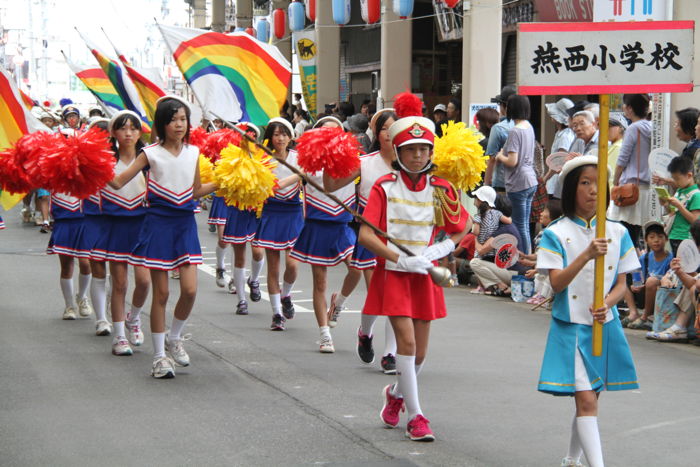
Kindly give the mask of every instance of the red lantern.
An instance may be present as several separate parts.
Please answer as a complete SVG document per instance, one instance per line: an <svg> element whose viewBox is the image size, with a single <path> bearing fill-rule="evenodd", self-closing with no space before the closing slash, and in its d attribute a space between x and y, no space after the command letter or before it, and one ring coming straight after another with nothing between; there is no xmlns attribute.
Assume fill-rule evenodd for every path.
<svg viewBox="0 0 700 467"><path fill-rule="evenodd" d="M452 8L456 7L460 0L443 0L443 1L446 5L448 8Z"/></svg>
<svg viewBox="0 0 700 467"><path fill-rule="evenodd" d="M273 12L273 22L274 34L277 39L281 39L285 36L286 22L285 13L283 9L275 9Z"/></svg>
<svg viewBox="0 0 700 467"><path fill-rule="evenodd" d="M306 15L308 19L312 22L315 22L316 14L316 0L306 0Z"/></svg>
<svg viewBox="0 0 700 467"><path fill-rule="evenodd" d="M249 27L245 29L245 32L250 35L254 37L256 37L256 32L254 28L253 27Z"/></svg>
<svg viewBox="0 0 700 467"><path fill-rule="evenodd" d="M381 0L361 0L361 12L363 20L368 24L372 24L376 23L380 20L381 16Z"/></svg>

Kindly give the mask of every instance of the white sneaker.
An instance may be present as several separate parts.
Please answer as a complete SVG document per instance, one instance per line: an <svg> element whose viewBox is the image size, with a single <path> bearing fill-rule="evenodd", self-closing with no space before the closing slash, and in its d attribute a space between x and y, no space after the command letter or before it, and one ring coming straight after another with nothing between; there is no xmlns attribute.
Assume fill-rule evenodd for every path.
<svg viewBox="0 0 700 467"><path fill-rule="evenodd" d="M89 302L87 298L83 298L81 299L77 297L76 296L76 300L78 305L78 311L80 316L83 317L88 317L93 313L93 309Z"/></svg>
<svg viewBox="0 0 700 467"><path fill-rule="evenodd" d="M123 337L118 337L113 340L112 347L112 354L116 356L129 356L133 355L133 351L129 345L129 342Z"/></svg>
<svg viewBox="0 0 700 467"><path fill-rule="evenodd" d="M151 375L157 379L170 379L175 377L175 371L173 363L171 359L167 357L161 357L159 358L155 358L153 362Z"/></svg>
<svg viewBox="0 0 700 467"><path fill-rule="evenodd" d="M233 278L232 277L228 283L228 292L231 294L236 294L237 292L234 282Z"/></svg>
<svg viewBox="0 0 700 467"><path fill-rule="evenodd" d="M216 271L216 285L220 288L224 288L227 284L224 276L225 270L226 269L221 269L217 268Z"/></svg>
<svg viewBox="0 0 700 467"><path fill-rule="evenodd" d="M330 305L327 314L328 326L331 328L335 328L337 324L338 318L341 311L345 309L343 306L337 306L335 303L337 297L337 293L333 293L331 297Z"/></svg>
<svg viewBox="0 0 700 467"><path fill-rule="evenodd" d="M112 332L112 327L110 323L106 321L102 320L96 322L96 332L95 334L98 336L107 336L111 334Z"/></svg>
<svg viewBox="0 0 700 467"><path fill-rule="evenodd" d="M132 345L137 346L142 346L144 339L144 335L140 327L140 320L132 322L128 321L125 321L125 326L126 336L128 340Z"/></svg>
<svg viewBox="0 0 700 467"><path fill-rule="evenodd" d="M330 337L322 337L320 343L320 352L323 353L334 353L335 351L332 340Z"/></svg>
<svg viewBox="0 0 700 467"><path fill-rule="evenodd" d="M70 306L65 308L63 314L62 319L65 320L76 320L77 318L76 309L72 306Z"/></svg>
<svg viewBox="0 0 700 467"><path fill-rule="evenodd" d="M184 348L182 343L183 339L171 340L166 333L165 342L166 350L177 365L184 367L189 366L190 360L188 355Z"/></svg>

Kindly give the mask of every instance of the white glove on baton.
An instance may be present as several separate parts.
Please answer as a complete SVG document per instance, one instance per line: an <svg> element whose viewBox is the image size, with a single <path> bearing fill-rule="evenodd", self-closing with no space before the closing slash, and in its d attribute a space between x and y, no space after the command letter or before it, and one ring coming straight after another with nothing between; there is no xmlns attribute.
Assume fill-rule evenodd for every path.
<svg viewBox="0 0 700 467"><path fill-rule="evenodd" d="M400 270L421 274L428 274L428 270L434 266L432 262L424 256L420 255L416 256L408 256L404 254L401 254L397 262L397 266Z"/></svg>
<svg viewBox="0 0 700 467"><path fill-rule="evenodd" d="M450 239L448 238L440 242L427 247L423 252L422 255L431 261L440 259L446 256L455 250L456 244Z"/></svg>

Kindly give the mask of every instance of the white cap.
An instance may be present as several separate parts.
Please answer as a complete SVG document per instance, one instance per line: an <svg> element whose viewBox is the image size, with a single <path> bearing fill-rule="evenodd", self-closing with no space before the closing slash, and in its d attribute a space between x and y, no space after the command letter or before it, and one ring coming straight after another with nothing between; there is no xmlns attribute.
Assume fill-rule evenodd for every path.
<svg viewBox="0 0 700 467"><path fill-rule="evenodd" d="M281 124L286 127L289 131L293 139L295 136L294 128L293 127L289 121L281 117L275 117L271 119L270 119L268 123L268 127L271 123L277 123Z"/></svg>
<svg viewBox="0 0 700 467"><path fill-rule="evenodd" d="M161 102L168 99L173 99L178 101L185 105L190 112L191 112L191 104L181 97L176 95L167 95L160 97L156 102L156 106Z"/></svg>
<svg viewBox="0 0 700 467"><path fill-rule="evenodd" d="M576 157L566 162L563 167L559 175L558 182L561 191L564 182L568 174L573 170L578 167L588 165L598 165L598 157L590 155L585 155Z"/></svg>
<svg viewBox="0 0 700 467"><path fill-rule="evenodd" d="M490 186L485 185L480 187L472 193L475 197L479 199L480 201L485 202L491 207L495 207L495 202L497 195L495 189Z"/></svg>
<svg viewBox="0 0 700 467"><path fill-rule="evenodd" d="M435 106L433 110L433 113L439 111L446 112L446 107L444 104L440 103Z"/></svg>

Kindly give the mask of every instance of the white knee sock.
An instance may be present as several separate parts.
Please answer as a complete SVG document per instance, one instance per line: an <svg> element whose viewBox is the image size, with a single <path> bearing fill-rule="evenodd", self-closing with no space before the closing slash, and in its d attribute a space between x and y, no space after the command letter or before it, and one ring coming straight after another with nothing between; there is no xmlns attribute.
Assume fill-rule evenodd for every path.
<svg viewBox="0 0 700 467"><path fill-rule="evenodd" d="M425 364L425 358L421 364L416 364L415 367L416 378L418 377L422 370Z"/></svg>
<svg viewBox="0 0 700 467"><path fill-rule="evenodd" d="M290 283L283 281L283 283L281 293L281 297L288 297L291 293L292 288L294 284L294 282Z"/></svg>
<svg viewBox="0 0 700 467"><path fill-rule="evenodd" d="M322 338L326 337L330 339L331 337L330 330L329 326L320 326L319 329L321 337Z"/></svg>
<svg viewBox="0 0 700 467"><path fill-rule="evenodd" d="M577 424L577 418L578 417L574 416L572 423L571 435L569 448L566 456L574 461L578 462L583 452L581 444L578 433Z"/></svg>
<svg viewBox="0 0 700 467"><path fill-rule="evenodd" d="M125 338L125 325L124 321L116 322L117 321L113 322L114 330L114 340L116 340L120 337Z"/></svg>
<svg viewBox="0 0 700 467"><path fill-rule="evenodd" d="M60 284L66 308L69 307L75 307L74 295L73 282L73 278L66 279L60 278Z"/></svg>
<svg viewBox="0 0 700 467"><path fill-rule="evenodd" d="M254 260L252 261L251 270L251 274L249 280L252 281L258 281L260 273L263 267L265 262L264 258L259 261Z"/></svg>
<svg viewBox="0 0 700 467"><path fill-rule="evenodd" d="M142 311L143 307L136 307L132 305L130 311L127 315L127 320L133 323L135 322L139 322L140 320L140 315Z"/></svg>
<svg viewBox="0 0 700 467"><path fill-rule="evenodd" d="M165 357L165 347L164 343L165 337L165 333L152 333L152 339L154 351L154 359L157 358Z"/></svg>
<svg viewBox="0 0 700 467"><path fill-rule="evenodd" d="M225 269L225 259L226 247L221 247L217 244L215 252L216 254L216 268L219 269Z"/></svg>
<svg viewBox="0 0 700 467"><path fill-rule="evenodd" d="M395 356L397 351L397 346L394 331L389 318L387 317L385 320L385 347L383 355L391 354Z"/></svg>
<svg viewBox="0 0 700 467"><path fill-rule="evenodd" d="M95 312L96 321L106 321L106 279L92 278L90 289L90 295L93 308ZM82 281L82 274L81 279Z"/></svg>
<svg viewBox="0 0 700 467"><path fill-rule="evenodd" d="M403 395L404 400L408 413L408 419L411 420L417 415L422 413L419 402L418 393L417 380L415 368L415 356L396 355L396 363L398 383L398 392Z"/></svg>
<svg viewBox="0 0 700 467"><path fill-rule="evenodd" d="M171 326L168 336L170 340L177 340L181 339L181 334L185 326L187 320L181 320L174 317L173 318Z"/></svg>
<svg viewBox="0 0 700 467"><path fill-rule="evenodd" d="M269 296L271 304L273 315L280 315L281 313L281 299L280 294L270 294Z"/></svg>
<svg viewBox="0 0 700 467"><path fill-rule="evenodd" d="M576 425L580 442L590 467L604 467L601 441L598 427L597 416L583 416L576 418Z"/></svg>
<svg viewBox="0 0 700 467"><path fill-rule="evenodd" d="M233 271L234 277L234 285L236 286L236 290L238 295L239 302L246 301L246 296L245 287L246 283L245 270L244 268L240 268L234 267Z"/></svg>
<svg viewBox="0 0 700 467"><path fill-rule="evenodd" d="M378 316L374 315L370 315L362 313L361 318L360 333L365 336L372 336L373 327L378 317ZM388 317L387 320L388 322Z"/></svg>
<svg viewBox="0 0 700 467"><path fill-rule="evenodd" d="M337 296L336 294L335 305L337 307L342 307L344 304L347 298L340 292L338 292Z"/></svg>
<svg viewBox="0 0 700 467"><path fill-rule="evenodd" d="M87 293L90 283L92 276L91 274L79 274L79 281L78 298L83 299L87 297Z"/></svg>

